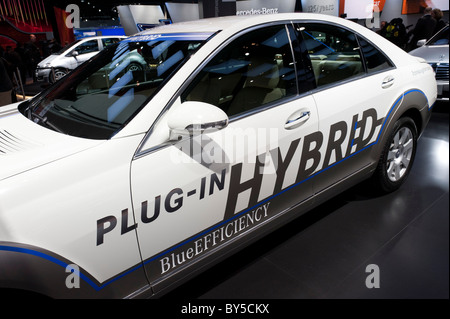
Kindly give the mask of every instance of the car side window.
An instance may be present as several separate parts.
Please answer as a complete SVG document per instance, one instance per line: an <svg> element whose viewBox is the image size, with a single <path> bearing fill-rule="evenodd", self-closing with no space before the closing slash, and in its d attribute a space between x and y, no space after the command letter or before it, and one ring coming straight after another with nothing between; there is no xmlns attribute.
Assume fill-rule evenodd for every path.
<svg viewBox="0 0 450 319"><path fill-rule="evenodd" d="M389 59L385 55L364 39L358 36L358 41L360 45L361 50L363 54L366 66L366 69L369 74L387 69L393 66Z"/></svg>
<svg viewBox="0 0 450 319"><path fill-rule="evenodd" d="M83 54L99 51L98 41L96 40L89 40L91 41L87 41L79 45L79 46L74 50L78 52L78 54Z"/></svg>
<svg viewBox="0 0 450 319"><path fill-rule="evenodd" d="M296 74L290 42L284 25L277 25L248 32L233 41L218 53L202 70L196 77L181 97L182 101L199 101L209 103L219 107L230 116L242 113L256 108L297 94Z"/></svg>
<svg viewBox="0 0 450 319"><path fill-rule="evenodd" d="M354 34L344 29L333 26L321 24L306 24L297 26L297 30L300 30L305 44L307 48L318 87L342 81L365 73L362 56L361 57L358 43Z"/></svg>
<svg viewBox="0 0 450 319"><path fill-rule="evenodd" d="M120 42L121 39L119 38L104 38L102 39L103 47L105 48L113 44Z"/></svg>

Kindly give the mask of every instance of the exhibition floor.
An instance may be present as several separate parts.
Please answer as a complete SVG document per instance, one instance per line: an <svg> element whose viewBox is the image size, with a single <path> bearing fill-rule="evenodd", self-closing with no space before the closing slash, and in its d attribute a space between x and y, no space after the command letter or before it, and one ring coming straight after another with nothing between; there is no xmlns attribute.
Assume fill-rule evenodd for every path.
<svg viewBox="0 0 450 319"><path fill-rule="evenodd" d="M449 101L439 103L434 107L431 121L419 142L415 162L408 180L397 192L383 196L371 196L368 190L358 186L340 195L236 254L165 296L164 298L235 299L310 299L361 298L449 298ZM375 274L365 269L369 265L377 265L379 270L380 287L369 289L366 285L366 278Z"/></svg>

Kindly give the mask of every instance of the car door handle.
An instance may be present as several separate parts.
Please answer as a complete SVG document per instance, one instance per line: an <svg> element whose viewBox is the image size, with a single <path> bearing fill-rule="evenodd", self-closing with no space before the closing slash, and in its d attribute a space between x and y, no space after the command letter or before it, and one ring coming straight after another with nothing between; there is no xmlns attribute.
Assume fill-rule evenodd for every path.
<svg viewBox="0 0 450 319"><path fill-rule="evenodd" d="M395 80L393 76L387 76L387 77L383 79L382 85L381 85L383 89L389 88L390 87L394 84Z"/></svg>
<svg viewBox="0 0 450 319"><path fill-rule="evenodd" d="M296 128L307 121L310 117L310 111L300 111L293 113L288 119L285 124L285 129L292 129Z"/></svg>

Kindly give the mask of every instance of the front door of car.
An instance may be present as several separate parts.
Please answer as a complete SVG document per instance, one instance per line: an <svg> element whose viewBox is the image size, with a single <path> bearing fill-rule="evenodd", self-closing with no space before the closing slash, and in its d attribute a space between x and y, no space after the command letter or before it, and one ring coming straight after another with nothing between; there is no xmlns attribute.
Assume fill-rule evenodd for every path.
<svg viewBox="0 0 450 319"><path fill-rule="evenodd" d="M73 69L75 68L92 57L98 53L99 53L100 48L98 39L95 39L83 42L76 47L67 55L70 59L70 68Z"/></svg>
<svg viewBox="0 0 450 319"><path fill-rule="evenodd" d="M157 291L159 280L177 272L193 262L200 260L222 247L233 242L278 214L311 197L312 185L308 178L313 157L307 157L318 128L316 107L312 96L307 93L298 93L296 71L286 27L282 24L248 32L237 37L223 48L200 70L192 78L167 112L155 125L142 151L133 161L131 172L131 187L139 243L148 278ZM215 114L214 110L227 113L230 121L226 127L211 131L182 130L191 123L189 119ZM171 138L172 142L163 144Z"/></svg>
<svg viewBox="0 0 450 319"><path fill-rule="evenodd" d="M307 48L311 66L315 75L317 88L313 95L317 105L320 120L317 141L317 149L321 159L315 171L315 193L320 192L342 180L377 160L377 158L371 158L370 148L376 141L389 107L393 102L392 86L394 82L394 69L388 59L373 46L362 38L347 30L329 25L311 23L297 25L297 29L301 32L304 43Z"/></svg>

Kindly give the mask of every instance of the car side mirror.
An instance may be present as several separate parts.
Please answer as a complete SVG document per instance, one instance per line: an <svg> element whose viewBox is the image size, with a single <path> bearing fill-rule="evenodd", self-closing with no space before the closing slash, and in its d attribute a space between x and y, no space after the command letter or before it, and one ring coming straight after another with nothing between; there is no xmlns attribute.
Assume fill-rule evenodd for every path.
<svg viewBox="0 0 450 319"><path fill-rule="evenodd" d="M227 115L224 111L217 107L208 103L193 101L189 101L181 104L170 114L167 123L170 130L170 140L179 140L184 137L189 137L200 134L217 131L226 127L229 120Z"/></svg>
<svg viewBox="0 0 450 319"><path fill-rule="evenodd" d="M76 57L79 55L79 52L75 50L73 51L69 54L69 56Z"/></svg>
<svg viewBox="0 0 450 319"><path fill-rule="evenodd" d="M417 46L420 47L424 46L427 41L426 39L422 39L417 42Z"/></svg>

